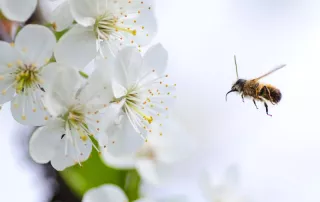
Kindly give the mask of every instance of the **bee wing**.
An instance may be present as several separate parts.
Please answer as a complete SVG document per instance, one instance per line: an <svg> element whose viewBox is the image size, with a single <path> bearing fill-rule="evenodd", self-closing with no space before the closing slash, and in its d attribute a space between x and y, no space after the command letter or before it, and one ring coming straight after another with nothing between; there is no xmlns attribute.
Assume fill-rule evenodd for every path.
<svg viewBox="0 0 320 202"><path fill-rule="evenodd" d="M259 80L269 75L282 68L286 66L284 63L283 65L281 65L273 69L261 76L257 78L253 79L254 80Z"/></svg>

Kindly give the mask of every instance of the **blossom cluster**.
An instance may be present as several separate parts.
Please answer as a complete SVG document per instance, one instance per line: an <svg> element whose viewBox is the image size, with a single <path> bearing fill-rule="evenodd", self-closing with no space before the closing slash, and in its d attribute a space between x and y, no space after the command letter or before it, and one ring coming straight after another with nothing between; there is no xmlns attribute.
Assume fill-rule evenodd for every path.
<svg viewBox="0 0 320 202"><path fill-rule="evenodd" d="M162 120L168 118L168 112L175 95L175 84L168 83L168 76L165 72L168 58L168 54L161 44L152 45L142 56L142 46L149 44L156 32L156 23L154 15L152 1L68 0L61 3L52 13L52 23L48 26L31 24L23 27L17 34L13 43L1 42L0 47L2 54L0 58L1 67L0 82L1 91L0 104L11 102L11 112L16 121L25 125L39 126L32 136L30 143L30 154L37 163L45 163L51 161L52 166L59 171L75 164L79 164L89 158L92 148L100 152L116 155L131 154L139 150L151 134L162 136ZM57 39L55 35L56 31L64 31L63 36Z"/></svg>
<svg viewBox="0 0 320 202"><path fill-rule="evenodd" d="M30 24L21 26L12 43L0 42L0 104L10 103L12 115L20 124L38 127L32 135L29 144L30 155L35 162L43 164L50 162L55 169L61 171L74 165L80 165L90 157L92 149L96 150L107 165L118 168L135 168L145 182L156 184L161 181L158 171L160 167L184 159L192 152L192 141L188 142L186 136L188 132L183 130L178 121L169 116L175 97L176 84L172 83L166 71L168 56L166 49L160 44L150 45L157 31L153 0L64 0L50 15L50 22L45 25ZM4 18L14 21L23 22L27 20L36 8L37 0L1 0L0 7ZM107 201L118 202L128 201L127 195L118 187L108 184L88 191L82 201L94 202ZM187 201L184 197L179 196L160 201ZM145 198L135 202L155 201ZM221 201L218 194L213 201Z"/></svg>

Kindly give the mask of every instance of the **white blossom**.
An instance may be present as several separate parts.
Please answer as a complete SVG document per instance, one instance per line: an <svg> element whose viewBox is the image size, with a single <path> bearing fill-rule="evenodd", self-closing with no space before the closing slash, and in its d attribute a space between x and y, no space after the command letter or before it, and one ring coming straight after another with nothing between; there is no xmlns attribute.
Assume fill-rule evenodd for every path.
<svg viewBox="0 0 320 202"><path fill-rule="evenodd" d="M214 177L207 172L205 172L200 181L201 182L200 186L202 189L203 194L205 198L206 198L208 202L251 202L251 200L241 191L238 180L239 176L237 167L235 166L230 166L226 171L223 177L219 182L211 177Z"/></svg>
<svg viewBox="0 0 320 202"><path fill-rule="evenodd" d="M133 133L125 133L124 129L115 125L113 129L109 134L107 147L102 154L103 159L107 165L117 168L124 169L136 168L142 179L149 183L156 184L161 183L161 177L163 173L168 167L184 160L194 151L194 144L190 137L177 121L171 119L166 121L165 126L156 125L152 127L153 132L148 137L147 141L143 141L142 139L137 139Z"/></svg>
<svg viewBox="0 0 320 202"><path fill-rule="evenodd" d="M8 19L13 21L24 22L28 20L36 9L37 3L38 0L0 0L0 8L3 15Z"/></svg>
<svg viewBox="0 0 320 202"><path fill-rule="evenodd" d="M115 185L110 184L106 184L95 188L93 188L86 192L83 197L82 202L129 202L128 198L124 192L121 188ZM186 198L182 196L175 196L171 197L162 199L157 199L143 198L133 201L136 202L187 202Z"/></svg>
<svg viewBox="0 0 320 202"><path fill-rule="evenodd" d="M130 0L132 1L122 0L69 0L70 10L77 24L61 38L55 51L55 56L57 61L80 67L83 67L89 63L96 55L98 48L106 57L110 52L116 54L120 48L128 45L137 47L138 48L149 43L157 31L157 26L153 11L153 0Z"/></svg>
<svg viewBox="0 0 320 202"><path fill-rule="evenodd" d="M175 84L168 84L166 78L167 80L168 75L164 73L166 68L168 56L166 51L159 43L149 49L143 58L137 49L133 48L125 48L120 51L116 58L114 72L112 79L112 83L113 103L120 105L122 109L122 113L126 115L126 118L136 132L140 134L143 139L145 139L148 133L152 132L150 127L153 123L158 124L160 120L166 118L168 112L173 103L175 95Z"/></svg>
<svg viewBox="0 0 320 202"><path fill-rule="evenodd" d="M47 84L56 70L49 65L46 65L52 56L53 49L56 43L55 37L51 31L44 26L36 25L26 25L18 34L14 44L10 44L5 42L0 42L0 93L0 104L2 104L12 100L11 106L12 113L15 119L22 124L41 125L49 118L42 100L43 95L46 89L46 84Z"/></svg>
<svg viewBox="0 0 320 202"><path fill-rule="evenodd" d="M62 2L54 9L49 18L50 21L54 30L59 32L71 27L71 26L73 23L74 19L71 13L69 1L67 0L65 0Z"/></svg>
<svg viewBox="0 0 320 202"><path fill-rule="evenodd" d="M73 68L56 63L52 63L61 70L45 95L45 100L48 106L48 110L53 117L53 120L49 122L34 133L30 141L30 153L33 159L39 163L46 163L50 161L53 167L58 170L62 170L75 164L80 164L88 158L93 147L99 151L99 149L92 143L91 138L97 138L100 133L104 131L104 124L103 114L108 106L108 103L104 103L100 97L106 87L106 83L96 78L99 78L100 69L96 70L86 83L84 82L77 71Z"/></svg>

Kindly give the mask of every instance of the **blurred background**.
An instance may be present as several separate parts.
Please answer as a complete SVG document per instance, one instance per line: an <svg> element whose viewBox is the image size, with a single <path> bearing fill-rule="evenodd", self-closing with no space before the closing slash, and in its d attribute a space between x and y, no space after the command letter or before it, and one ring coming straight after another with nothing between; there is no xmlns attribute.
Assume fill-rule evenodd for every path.
<svg viewBox="0 0 320 202"><path fill-rule="evenodd" d="M209 0L186 1L182 0L156 0L156 13L160 30L153 43L161 42L169 53L169 62L168 71L177 84L178 96L176 107L174 111L175 115L187 130L189 135L196 140L197 147L187 159L172 166L163 173L164 183L157 185L143 183L141 189L142 195L157 197L175 194L187 195L191 202L202 202L206 201L199 186L199 176L207 169L214 179L219 180L229 165L236 165L239 170L241 190L254 201L265 202L296 202L300 201L315 202L320 201L319 189L320 185L320 130L318 123L320 108L320 99L318 85L320 42L320 2L311 0L259 0ZM139 182L125 186L128 175L138 178L134 171L116 171L99 163L98 157L89 160L95 162L94 166L98 165L100 176L97 177L89 166L83 166L86 169L72 168L62 173L55 172L51 167L34 164L28 155L28 139L33 129L21 126L14 122L8 105L3 105L0 117L2 144L0 151L2 162L0 169L0 194L4 200L32 202L63 201L78 201L86 188L104 182L113 182L127 188L127 193L131 193L134 199ZM224 96L236 79L233 54L237 56L239 76L248 79L260 76L281 63L288 66L262 80L281 89L283 98L279 105L269 107L270 117L266 115L263 105L259 102L257 111L251 100L245 100L244 104L238 94L230 94L226 103ZM55 7L51 1L40 0L40 5L34 20L47 19L42 14Z"/></svg>

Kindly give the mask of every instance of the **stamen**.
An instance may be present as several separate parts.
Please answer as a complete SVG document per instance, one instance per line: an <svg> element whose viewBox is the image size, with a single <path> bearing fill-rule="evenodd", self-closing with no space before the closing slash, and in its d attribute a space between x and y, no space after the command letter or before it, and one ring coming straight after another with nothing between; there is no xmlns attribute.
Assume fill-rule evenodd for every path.
<svg viewBox="0 0 320 202"><path fill-rule="evenodd" d="M128 28L124 28L116 26L112 26L117 30L115 31L120 31L118 30L122 31L132 34L134 36L136 36L137 32L136 30L132 30Z"/></svg>
<svg viewBox="0 0 320 202"><path fill-rule="evenodd" d="M138 33L137 32L136 30L131 30L130 28L126 28L121 26L116 25L120 23L122 26L123 22L118 22L118 19L114 17L111 13L105 13L96 19L96 22L94 26L94 30L96 34L97 39L105 41L107 41L111 38L114 38L122 40L123 38L122 34L120 33L119 32L119 31L128 33L134 36Z"/></svg>
<svg viewBox="0 0 320 202"><path fill-rule="evenodd" d="M153 117L152 116L148 116L145 114L140 110L136 107L132 105L129 105L132 109L140 115L146 120L147 120L149 124L151 124L153 120Z"/></svg>

